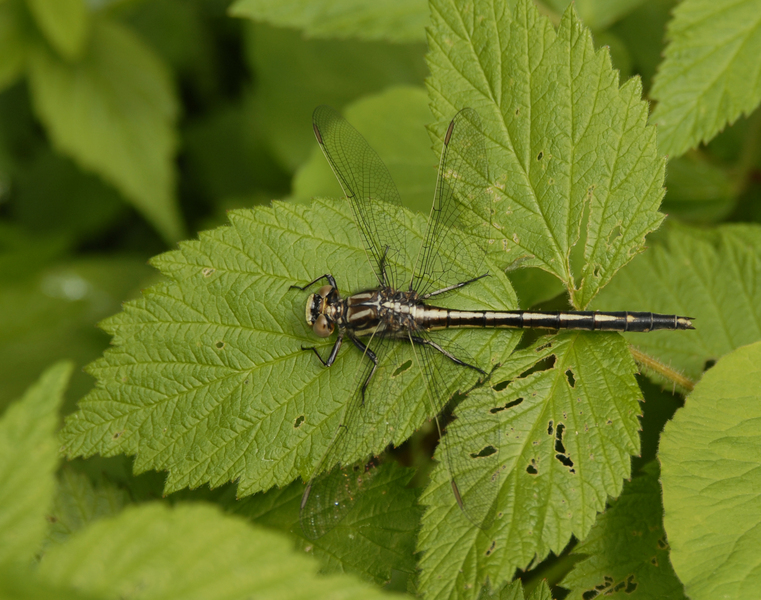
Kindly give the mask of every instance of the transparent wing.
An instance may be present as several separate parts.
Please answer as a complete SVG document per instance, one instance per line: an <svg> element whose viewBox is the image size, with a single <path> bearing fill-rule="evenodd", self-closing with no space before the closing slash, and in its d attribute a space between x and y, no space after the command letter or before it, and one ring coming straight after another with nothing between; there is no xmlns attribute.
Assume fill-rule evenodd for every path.
<svg viewBox="0 0 761 600"><path fill-rule="evenodd" d="M399 193L386 166L360 133L332 108L324 105L316 108L313 114L313 127L318 143L331 166L351 206L356 223L361 233L368 258L380 284L397 288L396 264L405 257L399 253L405 249L404 230L397 224L391 222L396 208L401 205Z"/></svg>
<svg viewBox="0 0 761 600"><path fill-rule="evenodd" d="M377 460L366 460L375 445L374 435L384 435L378 429L378 423L385 423L387 428L394 429L393 414L383 414L387 403L377 401L372 395L374 377L363 400L361 386L372 370L374 363L365 355L356 377L356 390L348 403L342 420L331 442L314 471L302 498L300 517L302 529L309 539L318 539L335 527L353 507L357 498L373 477ZM391 345L398 342L385 338L375 337L371 349L378 361L379 365L383 363Z"/></svg>
<svg viewBox="0 0 761 600"><path fill-rule="evenodd" d="M440 161L435 192L426 233L417 257L410 288L415 290L422 296L430 292L446 288L480 275L479 271L486 249L486 239L491 225L490 208L487 201L489 188L488 164L485 142L478 113L473 108L464 108L455 115L445 135ZM468 233L469 239L480 238L476 244L457 244L446 232L451 228L458 228Z"/></svg>
<svg viewBox="0 0 761 600"><path fill-rule="evenodd" d="M439 457L448 471L455 499L466 516L475 526L484 529L490 528L496 514L496 500L500 485L499 438L499 423L497 415L487 409L478 414L469 414L467 419L448 424L445 432L440 430ZM469 355L453 342L417 330L413 335L421 341L413 345L422 370L426 377L431 409L435 415L440 415L456 393L464 391L461 385L472 379L473 369L457 364L447 354L476 367Z"/></svg>

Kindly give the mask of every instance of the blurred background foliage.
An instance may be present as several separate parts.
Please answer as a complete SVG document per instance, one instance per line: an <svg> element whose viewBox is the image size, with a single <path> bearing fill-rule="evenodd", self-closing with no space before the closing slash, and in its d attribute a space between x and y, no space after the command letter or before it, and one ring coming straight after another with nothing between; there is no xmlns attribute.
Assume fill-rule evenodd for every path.
<svg viewBox="0 0 761 600"><path fill-rule="evenodd" d="M312 138L311 112L323 102L342 110L386 161L405 201L414 209L426 211L432 193L437 161L424 126L431 121L425 87L427 3L421 0L374 3L257 0L0 0L0 382L0 411L56 359L71 358L77 365L65 410L70 413L93 382L80 368L100 355L110 340L95 325L156 280L147 260L200 231L226 223L225 210L281 199L307 203L314 196L340 196L340 191ZM669 162L664 212L694 223L761 220L758 142L761 129L758 112L728 128L708 145ZM617 0L606 3L577 0L576 9L600 45L607 45L622 81L639 74L647 95L663 50L665 29L674 0ZM552 278L532 270L516 272L513 278L524 308L553 299L562 289ZM556 23L568 0L544 0L538 7Z"/></svg>

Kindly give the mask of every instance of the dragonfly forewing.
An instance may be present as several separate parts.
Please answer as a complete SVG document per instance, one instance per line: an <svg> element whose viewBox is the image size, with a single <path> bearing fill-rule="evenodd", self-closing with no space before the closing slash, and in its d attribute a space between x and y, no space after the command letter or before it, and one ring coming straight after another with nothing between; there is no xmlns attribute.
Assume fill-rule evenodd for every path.
<svg viewBox="0 0 761 600"><path fill-rule="evenodd" d="M399 254L405 250L405 237L403 228L392 221L394 210L401 206L400 195L387 167L361 134L331 107L323 105L316 108L313 114L313 126L316 138L337 179L351 207L355 222L361 234L369 261L380 285L398 286L396 264L405 258ZM378 205L384 203L391 207Z"/></svg>

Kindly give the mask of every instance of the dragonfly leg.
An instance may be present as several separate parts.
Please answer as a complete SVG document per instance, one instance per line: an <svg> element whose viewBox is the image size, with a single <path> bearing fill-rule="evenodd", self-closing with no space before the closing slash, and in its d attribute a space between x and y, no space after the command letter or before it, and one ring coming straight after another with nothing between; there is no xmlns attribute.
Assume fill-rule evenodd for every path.
<svg viewBox="0 0 761 600"><path fill-rule="evenodd" d="M343 332L339 331L338 337L335 343L327 360L323 359L315 347L306 347L302 346L300 350L312 350L318 358L322 364L326 367L330 367L334 362L336 358L343 341Z"/></svg>
<svg viewBox="0 0 761 600"><path fill-rule="evenodd" d="M433 296L449 292L450 291L461 288L467 285L477 281L489 275L488 272L479 276L466 281L455 284L442 289L431 292L420 297L423 301Z"/></svg>
<svg viewBox="0 0 761 600"><path fill-rule="evenodd" d="M483 369L465 362L461 360L434 342L428 339L413 336L411 339L414 343L428 346L441 353L456 364L475 370L483 375L487 375Z"/></svg>
<svg viewBox="0 0 761 600"><path fill-rule="evenodd" d="M301 286L293 285L289 286L289 289L298 289L303 291L310 287L314 284L323 279L327 279L328 282L333 288L337 289L337 285L334 278L331 274L327 273L319 277L318 277L302 287Z"/></svg>
<svg viewBox="0 0 761 600"><path fill-rule="evenodd" d="M366 346L363 342L353 335L348 335L357 348L373 362L373 367L363 383L361 387L362 405L364 405L365 397L365 393L370 381L378 367L378 360L376 354Z"/></svg>

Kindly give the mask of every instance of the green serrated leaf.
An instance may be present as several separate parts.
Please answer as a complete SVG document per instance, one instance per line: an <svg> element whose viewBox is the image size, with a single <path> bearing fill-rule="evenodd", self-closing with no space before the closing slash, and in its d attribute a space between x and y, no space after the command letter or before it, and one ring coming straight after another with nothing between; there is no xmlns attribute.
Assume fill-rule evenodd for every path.
<svg viewBox="0 0 761 600"><path fill-rule="evenodd" d="M64 544L73 534L100 519L117 515L129 501L127 493L104 481L95 487L86 475L78 472L69 467L62 468L58 480L58 489L54 504L48 516L50 527L47 534L49 544Z"/></svg>
<svg viewBox="0 0 761 600"><path fill-rule="evenodd" d="M586 555L585 559L574 565L573 569L560 584L571 591L567 598L571 600L581 600L599 596L620 600L627 599L636 600L654 598L666 600L686 600L682 583L678 579L670 563L668 547L662 523L663 511L657 463L652 463L643 468L643 473L626 484L620 497L612 502L607 510L600 515L586 539L574 548L573 554Z"/></svg>
<svg viewBox="0 0 761 600"><path fill-rule="evenodd" d="M491 376L490 386L474 391L457 412L458 418L449 428L457 428L460 422L475 423L487 413L496 413L500 419L500 487L495 524L485 532L475 528L463 518L452 495L446 470L438 467L422 500L429 507L424 516L418 549L423 552L421 563L421 588L426 590L426 598L474 598L487 577L492 588L513 577L514 570L542 560L551 552L560 553L574 535L583 540L609 496L617 496L630 472L630 457L639 451L640 392L633 374L636 369L623 339L616 335L575 333L540 339L534 346L517 352ZM484 465L482 482L494 476Z"/></svg>
<svg viewBox="0 0 761 600"><path fill-rule="evenodd" d="M304 485L298 481L285 488L249 497L230 505L230 510L259 524L290 532L299 538L298 547L312 554L321 561L324 573L349 571L382 585L390 580L394 570L413 575L416 571L415 544L422 508L417 503L418 491L406 487L415 471L404 469L392 463L380 466L352 511L331 531L317 540L306 540L299 524L299 511Z"/></svg>
<svg viewBox="0 0 761 600"><path fill-rule="evenodd" d="M67 60L78 60L84 52L90 25L90 17L85 0L26 0L26 3L38 26L52 47Z"/></svg>
<svg viewBox="0 0 761 600"><path fill-rule="evenodd" d="M699 378L708 361L713 361L741 346L761 339L761 290L757 284L761 273L761 226L739 225L722 225L711 232L683 226L671 226L648 251L625 268L595 302L595 308L603 310L637 310L642 309L687 315L695 318L695 330L684 336L666 335L659 331L643 336L624 335L639 349L695 381Z"/></svg>
<svg viewBox="0 0 761 600"><path fill-rule="evenodd" d="M705 374L674 419L665 426L660 445L661 477L663 489L664 523L671 548L671 562L689 597L694 600L721 598L747 598L755 596L761 584L761 567L758 550L761 545L761 512L759 508L759 491L761 484L757 457L761 454L761 343L756 343L738 349L723 358Z"/></svg>
<svg viewBox="0 0 761 600"><path fill-rule="evenodd" d="M749 115L761 101L761 65L758 59L761 54L761 0L742 0L729 3L706 0L684 0L674 10L668 29L669 44L665 52L665 58L654 81L652 97L659 101L650 121L658 125L659 150L672 156L678 156L688 149L708 141L728 124L732 123L742 114Z"/></svg>
<svg viewBox="0 0 761 600"><path fill-rule="evenodd" d="M595 51L589 31L582 26L571 7L564 15L557 33L527 0L518 1L513 17L503 2L497 9L490 3L480 2L460 6L449 0L435 1L428 59L432 77L428 84L434 116L448 119L455 109L470 105L478 110L491 143L490 163L499 167L493 170L495 247L502 250L500 261L537 266L557 276L567 287L574 307L584 308L616 272L643 248L645 235L657 227L664 216L657 211L663 192L664 161L657 156L654 128L646 125L647 105L641 99L640 80L632 79L620 88L606 49ZM580 249L578 260L570 255L576 244Z"/></svg>
<svg viewBox="0 0 761 600"><path fill-rule="evenodd" d="M303 320L307 292L291 289L327 272L334 274L342 291L351 292L377 285L345 200L315 203L308 207L276 203L273 207L229 212L231 225L208 232L153 261L172 281L146 290L141 300L125 304L125 311L103 323L116 346L89 367L100 386L79 403L80 411L68 418L62 435L68 455L136 453L135 471L168 470L165 492L210 483L213 487L237 479L240 497L310 475L327 447L356 388L362 354L346 346L331 369L323 368L313 354L300 348L315 346L324 354L334 340L320 341ZM401 443L430 415L423 379L416 365L401 376L393 376L398 367L414 359L408 344L398 343L391 349L368 391L380 421L346 460L380 452L390 442ZM507 358L520 337L515 331L461 331L445 333L484 369ZM507 308L516 304L507 278L496 268L488 268L492 276L462 290L452 302L453 307ZM425 230L425 218L405 211L393 215L397 227L406 231L408 265L412 262Z"/></svg>
<svg viewBox="0 0 761 600"><path fill-rule="evenodd" d="M72 363L60 362L49 368L21 399L7 409L0 420L0 564L30 561L40 547L48 525L45 518L53 501L55 486L54 472L58 462L58 445L55 434L64 392L73 367Z"/></svg>
<svg viewBox="0 0 761 600"><path fill-rule="evenodd" d="M81 61L74 63L65 62L42 45L37 45L30 54L29 79L34 109L58 150L70 156L83 168L98 174L118 189L153 225L169 241L177 240L182 235L182 225L174 194L174 156L176 141L173 127L177 116L177 107L169 76L162 65L145 45L128 30L116 23L100 18L93 22L90 42Z"/></svg>
<svg viewBox="0 0 761 600"><path fill-rule="evenodd" d="M399 43L425 42L425 28L428 22L428 12L425 0L386 0L371 2L360 0L333 0L317 3L306 0L238 0L229 9L230 15L269 23L276 26L302 29L307 36L318 38L353 38L365 40L382 40Z"/></svg>
<svg viewBox="0 0 761 600"><path fill-rule="evenodd" d="M182 505L172 509L157 503L124 510L118 517L98 521L75 535L66 543L52 548L45 556L39 570L41 578L51 585L74 588L84 593L113 598L133 597L138 594L141 598L225 599L252 597L293 598L295 590L316 599L382 598L386 596L365 583L346 575L325 577L317 576L317 563L292 550L292 543L287 537L245 524L243 520L222 515L215 509L204 504Z"/></svg>
<svg viewBox="0 0 761 600"><path fill-rule="evenodd" d="M430 120L427 95L418 87L395 87L373 96L368 96L348 106L345 112L347 120L361 132L389 169L405 206L427 214L430 210L431 200L436 174L436 158L430 148L430 141L425 131L425 126ZM293 195L298 199L304 201L314 197L342 197L343 193L329 165L316 144L312 156L296 173L293 180Z"/></svg>
<svg viewBox="0 0 761 600"><path fill-rule="evenodd" d="M311 125L311 115L316 105L327 104L339 109L349 102L364 95L377 92L393 85L422 85L426 72L423 56L425 51L423 44L407 45L394 45L378 42L360 42L352 40L304 40L298 32L257 25L248 28L250 41L248 48L249 63L257 75L257 94L258 110L267 140L277 158L286 169L293 171L307 160L314 148L315 141Z"/></svg>

